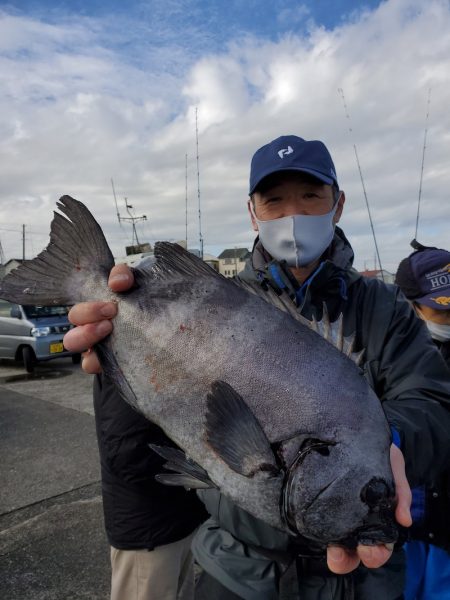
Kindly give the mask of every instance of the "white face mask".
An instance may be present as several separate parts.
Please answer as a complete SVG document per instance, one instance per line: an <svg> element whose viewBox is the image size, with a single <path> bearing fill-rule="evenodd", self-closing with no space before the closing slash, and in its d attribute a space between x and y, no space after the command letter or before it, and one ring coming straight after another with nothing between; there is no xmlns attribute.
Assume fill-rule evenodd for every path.
<svg viewBox="0 0 450 600"><path fill-rule="evenodd" d="M335 224L333 220L338 204L337 201L331 211L323 215L296 215L265 221L257 219L251 206L253 216L258 225L260 239L264 247L277 261L285 260L290 267L305 267L318 259L330 244L334 236Z"/></svg>
<svg viewBox="0 0 450 600"><path fill-rule="evenodd" d="M450 340L450 325L444 324L438 324L427 320L425 323L428 328L432 338L436 340L441 342L445 342Z"/></svg>

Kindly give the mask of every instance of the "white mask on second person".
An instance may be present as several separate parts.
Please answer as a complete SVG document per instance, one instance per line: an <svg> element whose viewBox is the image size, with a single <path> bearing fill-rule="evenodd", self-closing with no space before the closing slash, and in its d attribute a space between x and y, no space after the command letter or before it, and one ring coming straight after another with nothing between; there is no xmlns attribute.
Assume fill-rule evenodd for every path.
<svg viewBox="0 0 450 600"><path fill-rule="evenodd" d="M446 324L440 324L427 320L425 322L428 329L432 338L440 342L446 342L450 340L450 325Z"/></svg>
<svg viewBox="0 0 450 600"><path fill-rule="evenodd" d="M253 215L258 225L259 236L263 246L273 258L279 261L285 260L290 267L302 267L307 266L320 257L330 244L334 236L335 224L333 220L338 205L337 201L331 211L323 215L295 215L264 221L257 219L252 208Z"/></svg>

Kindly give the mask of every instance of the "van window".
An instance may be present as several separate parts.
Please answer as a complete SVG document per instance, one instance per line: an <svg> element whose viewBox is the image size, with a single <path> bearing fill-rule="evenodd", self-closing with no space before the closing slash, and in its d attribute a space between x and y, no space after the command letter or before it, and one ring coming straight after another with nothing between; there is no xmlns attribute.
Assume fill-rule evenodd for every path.
<svg viewBox="0 0 450 600"><path fill-rule="evenodd" d="M10 312L13 305L13 304L10 303L4 300L0 300L0 317L11 317Z"/></svg>
<svg viewBox="0 0 450 600"><path fill-rule="evenodd" d="M26 305L22 307L28 319L40 318L41 317L62 316L66 316L68 312L70 307L66 306L40 306Z"/></svg>

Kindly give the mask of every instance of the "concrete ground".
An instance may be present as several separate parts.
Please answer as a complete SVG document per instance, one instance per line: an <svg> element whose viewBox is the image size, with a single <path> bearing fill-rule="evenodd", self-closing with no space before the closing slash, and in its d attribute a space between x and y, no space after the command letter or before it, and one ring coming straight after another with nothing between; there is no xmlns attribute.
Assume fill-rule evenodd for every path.
<svg viewBox="0 0 450 600"><path fill-rule="evenodd" d="M109 596L109 548L104 534L100 487L99 463L92 406L92 377L85 374L68 359L59 359L38 365L34 376L28 376L21 365L0 361L0 599L5 600L66 600L73 599L106 600Z"/></svg>

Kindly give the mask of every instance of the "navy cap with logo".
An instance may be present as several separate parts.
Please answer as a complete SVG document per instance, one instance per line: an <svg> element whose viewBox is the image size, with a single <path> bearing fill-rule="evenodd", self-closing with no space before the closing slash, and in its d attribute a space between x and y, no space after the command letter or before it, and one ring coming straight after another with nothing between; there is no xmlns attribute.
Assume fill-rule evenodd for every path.
<svg viewBox="0 0 450 600"><path fill-rule="evenodd" d="M335 169L330 153L324 144L320 141L308 141L293 135L279 137L256 151L252 159L250 174L250 187L249 194L252 194L265 177L279 171L298 171L308 173L328 185L338 185Z"/></svg>
<svg viewBox="0 0 450 600"><path fill-rule="evenodd" d="M432 247L423 247L401 261L396 274L395 282L402 290L407 298L416 302L438 310L450 310L450 252L445 250Z"/></svg>

